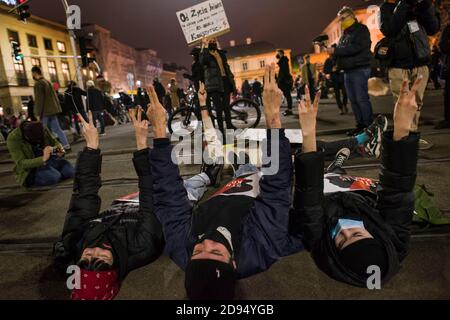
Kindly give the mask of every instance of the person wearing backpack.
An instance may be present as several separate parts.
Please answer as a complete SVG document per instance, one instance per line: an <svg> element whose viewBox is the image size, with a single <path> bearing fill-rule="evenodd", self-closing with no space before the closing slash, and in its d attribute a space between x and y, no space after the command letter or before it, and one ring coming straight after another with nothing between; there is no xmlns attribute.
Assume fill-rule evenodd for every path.
<svg viewBox="0 0 450 320"><path fill-rule="evenodd" d="M388 70L391 90L394 97L394 102L398 100L402 83L404 79L408 79L410 87L420 75L424 78L417 92L418 111L413 123L412 132L417 132L421 110L423 106L423 98L430 74L428 66L431 61L431 51L428 42L428 37L436 34L440 29L440 20L436 9L431 0L385 0L380 9L380 13L381 31L386 38L381 41L389 44L390 56L388 66ZM420 149L425 150L430 148L431 144L422 139L420 142Z"/></svg>

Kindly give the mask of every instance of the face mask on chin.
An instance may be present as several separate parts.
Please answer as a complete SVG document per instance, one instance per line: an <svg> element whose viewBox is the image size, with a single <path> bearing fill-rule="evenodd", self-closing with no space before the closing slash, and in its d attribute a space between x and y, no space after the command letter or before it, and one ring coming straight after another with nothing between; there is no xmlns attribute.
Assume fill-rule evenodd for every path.
<svg viewBox="0 0 450 320"><path fill-rule="evenodd" d="M344 29L344 31L351 27L356 21L353 17L349 17L347 18L341 22L341 27L343 31Z"/></svg>

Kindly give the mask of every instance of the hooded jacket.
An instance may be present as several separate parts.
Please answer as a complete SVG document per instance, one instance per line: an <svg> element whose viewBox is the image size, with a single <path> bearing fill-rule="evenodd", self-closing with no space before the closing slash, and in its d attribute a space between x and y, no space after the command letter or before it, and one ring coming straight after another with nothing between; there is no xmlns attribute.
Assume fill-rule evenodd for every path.
<svg viewBox="0 0 450 320"><path fill-rule="evenodd" d="M416 179L419 134L413 134L400 141L393 141L393 132L387 132L383 138L382 168L380 175L380 186L375 199L368 195L354 192L346 193L337 193L325 196L323 192L323 178L324 158L321 152L296 155L295 165L296 169L296 182L294 206L294 219L303 237L305 248L309 251L317 266L330 277L341 282L360 287L366 287L366 279L359 276L344 267L338 256L338 252L331 237L331 232L340 218L346 218L362 220L368 232L384 245L388 258L388 269L382 281L382 285L389 280L399 271L401 262L407 256L410 240L410 226L412 222L414 207L414 197L413 190Z"/></svg>
<svg viewBox="0 0 450 320"><path fill-rule="evenodd" d="M242 191L239 195L222 192L205 202L195 210L188 198L178 167L171 159L172 149L169 139L161 139L155 140L155 146L151 154L152 171L154 176L154 197L155 213L162 224L167 245L165 251L180 268L185 270L188 263L191 258L193 248L198 239L197 227L200 220L207 221L212 226L215 222L214 216L229 212L231 216L239 215L241 219L238 235L233 235L233 244L240 246L234 250L240 253L236 256L237 268L237 274L239 278L246 278L267 270L282 257L288 256L303 251L303 246L301 238L298 234L291 233L288 227L290 214L292 187L292 165L291 150L289 141L285 136L284 130L279 130L279 171L274 175L265 175L256 183L259 187L256 198L244 195ZM272 140L270 130L268 136L268 146L278 146ZM237 181L230 183L247 187L247 182Z"/></svg>
<svg viewBox="0 0 450 320"><path fill-rule="evenodd" d="M114 264L118 269L120 281L131 271L144 266L154 261L162 254L164 247L164 242L161 225L153 213L153 189L152 185L153 180L149 162L149 148L135 153L133 161L137 173L139 177L139 207L128 204L116 203L107 211L100 213L101 201L98 192L101 186L101 164L102 158L99 150L86 150L80 153L78 157L74 182L74 190L60 240L55 244L54 255L56 266L63 268L71 263L77 263L87 245L96 239L103 239L113 248Z"/></svg>

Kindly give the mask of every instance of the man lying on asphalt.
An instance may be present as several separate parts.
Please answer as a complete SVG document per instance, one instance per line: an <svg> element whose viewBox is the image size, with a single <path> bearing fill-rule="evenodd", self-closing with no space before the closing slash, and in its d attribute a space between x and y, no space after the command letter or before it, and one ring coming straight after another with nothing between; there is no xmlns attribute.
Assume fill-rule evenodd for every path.
<svg viewBox="0 0 450 320"><path fill-rule="evenodd" d="M400 264L407 254L410 240L410 230L414 209L414 197L413 190L416 178L418 152L419 134L410 132L417 111L416 92L420 85L422 79L418 79L410 91L407 80L403 83L401 94L394 112L394 131L384 133L382 144L382 168L376 197L356 192L340 192L324 195L324 164L323 153L318 151L316 144L316 122L318 103L311 106L310 100L300 106L300 115L304 137L303 152L297 154L295 162L296 183L293 220L300 229L306 249L310 252L318 267L333 279L358 287L367 287L368 278L378 269L380 276L380 285L384 284L398 272Z"/></svg>
<svg viewBox="0 0 450 320"><path fill-rule="evenodd" d="M275 66L266 69L264 98L265 112L268 130L268 144L265 156L270 157L271 152L279 151L279 169L275 174L263 176L250 166L241 167L235 180L219 191L210 199L194 209L190 202L177 165L172 162L172 148L166 136L166 114L153 89L150 92L151 106L149 110L154 136L154 148L150 154L154 184L154 207L156 216L161 221L166 242L165 250L179 267L185 271L185 285L189 299L233 299L236 280L265 271L282 257L300 252L303 248L300 237L289 233L288 227L293 175L290 144L281 127L280 111L283 95L277 86L275 78ZM202 107L206 106L206 92L198 92ZM279 138L273 141L271 132L277 133ZM279 146L279 150L274 150L273 146Z"/></svg>

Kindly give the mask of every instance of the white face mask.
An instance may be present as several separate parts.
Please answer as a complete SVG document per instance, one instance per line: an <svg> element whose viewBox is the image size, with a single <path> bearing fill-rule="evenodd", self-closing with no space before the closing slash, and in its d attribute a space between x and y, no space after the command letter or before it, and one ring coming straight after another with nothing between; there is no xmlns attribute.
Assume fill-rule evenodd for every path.
<svg viewBox="0 0 450 320"><path fill-rule="evenodd" d="M362 221L347 219L339 219L337 224L333 230L332 229L331 236L334 241L336 238L342 230L346 230L356 228L360 228L365 229L364 222Z"/></svg>

